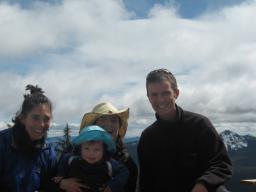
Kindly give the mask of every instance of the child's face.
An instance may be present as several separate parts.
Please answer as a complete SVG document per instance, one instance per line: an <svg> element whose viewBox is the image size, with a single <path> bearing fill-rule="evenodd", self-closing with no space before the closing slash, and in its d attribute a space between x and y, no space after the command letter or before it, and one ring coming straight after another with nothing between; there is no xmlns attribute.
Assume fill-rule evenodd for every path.
<svg viewBox="0 0 256 192"><path fill-rule="evenodd" d="M99 161L103 158L103 151L104 153L103 142L101 141L94 141L90 142L86 142L81 144L81 155L82 159L86 160L88 163L93 164Z"/></svg>

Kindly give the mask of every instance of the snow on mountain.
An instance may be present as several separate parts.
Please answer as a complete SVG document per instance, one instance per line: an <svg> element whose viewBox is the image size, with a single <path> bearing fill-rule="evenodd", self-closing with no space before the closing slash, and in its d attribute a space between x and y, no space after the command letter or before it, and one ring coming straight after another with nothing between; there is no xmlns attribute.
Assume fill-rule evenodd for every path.
<svg viewBox="0 0 256 192"><path fill-rule="evenodd" d="M248 143L246 137L244 136L242 136L236 133L229 130L226 130L220 133L220 134L224 141L225 145L228 151L229 150L237 150L243 148L248 147Z"/></svg>

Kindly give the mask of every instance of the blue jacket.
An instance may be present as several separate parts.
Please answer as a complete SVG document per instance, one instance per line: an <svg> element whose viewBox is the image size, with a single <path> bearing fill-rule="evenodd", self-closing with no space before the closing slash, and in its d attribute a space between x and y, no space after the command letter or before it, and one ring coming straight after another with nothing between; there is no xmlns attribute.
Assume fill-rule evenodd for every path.
<svg viewBox="0 0 256 192"><path fill-rule="evenodd" d="M51 179L56 173L57 161L55 152L52 147L48 144L44 144L40 150L40 151L32 155L28 155L19 150L15 145L14 141L12 136L13 128L9 128L0 132L0 190L11 192L33 192L39 190L50 191Z"/></svg>

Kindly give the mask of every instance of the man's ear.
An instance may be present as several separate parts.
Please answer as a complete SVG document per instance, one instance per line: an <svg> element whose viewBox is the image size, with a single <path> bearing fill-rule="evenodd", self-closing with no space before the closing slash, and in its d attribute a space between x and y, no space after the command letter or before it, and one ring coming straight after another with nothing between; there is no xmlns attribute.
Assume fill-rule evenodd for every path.
<svg viewBox="0 0 256 192"><path fill-rule="evenodd" d="M174 97L177 99L179 95L179 89L177 87L174 92Z"/></svg>

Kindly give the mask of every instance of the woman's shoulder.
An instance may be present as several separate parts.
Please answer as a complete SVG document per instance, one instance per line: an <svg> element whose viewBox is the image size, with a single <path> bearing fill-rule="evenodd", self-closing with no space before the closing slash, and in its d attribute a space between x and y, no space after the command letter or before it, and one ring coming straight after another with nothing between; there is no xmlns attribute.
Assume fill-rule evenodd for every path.
<svg viewBox="0 0 256 192"><path fill-rule="evenodd" d="M42 147L41 148L40 153L39 157L40 155L41 160L45 161L45 162L49 161L53 162L57 162L57 154L54 146L50 143L44 143Z"/></svg>
<svg viewBox="0 0 256 192"><path fill-rule="evenodd" d="M124 163L123 161L112 158L109 159L109 163L110 162L112 166L124 166L130 170L131 169L137 169L137 166L131 157L129 155L129 157Z"/></svg>
<svg viewBox="0 0 256 192"><path fill-rule="evenodd" d="M5 146L10 144L11 142L11 135L12 129L10 128L6 128L8 129L5 129L1 131L0 132L0 146Z"/></svg>
<svg viewBox="0 0 256 192"><path fill-rule="evenodd" d="M107 162L108 164L108 162L114 167L121 166L119 165L124 166L124 164L120 161L113 158L110 158Z"/></svg>
<svg viewBox="0 0 256 192"><path fill-rule="evenodd" d="M7 137L11 134L12 128L7 128L0 131L0 137L2 138L3 137Z"/></svg>

